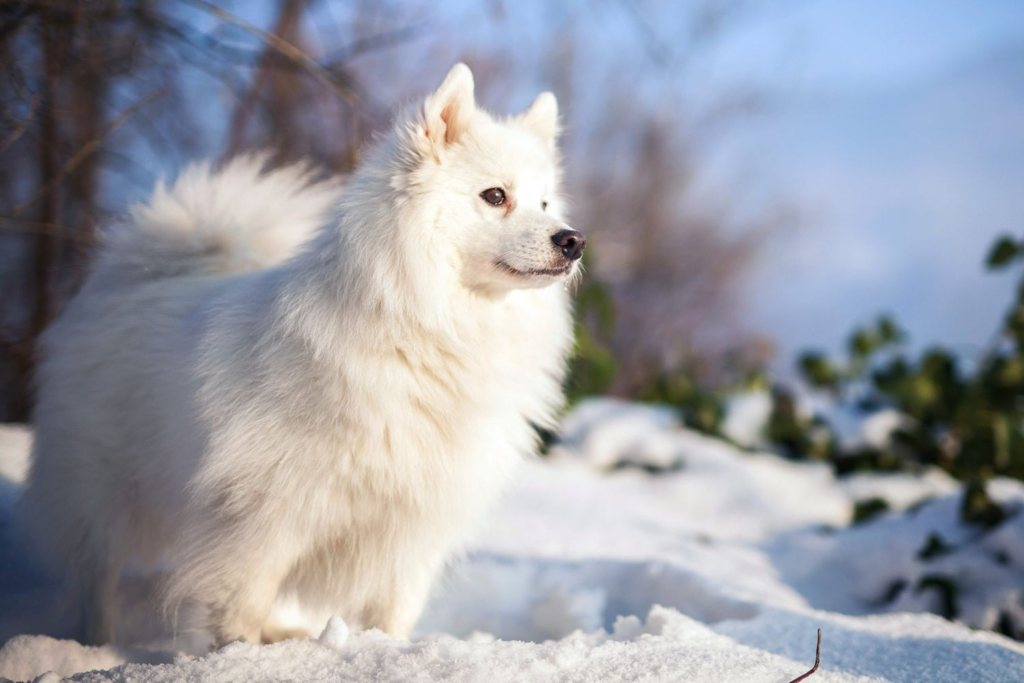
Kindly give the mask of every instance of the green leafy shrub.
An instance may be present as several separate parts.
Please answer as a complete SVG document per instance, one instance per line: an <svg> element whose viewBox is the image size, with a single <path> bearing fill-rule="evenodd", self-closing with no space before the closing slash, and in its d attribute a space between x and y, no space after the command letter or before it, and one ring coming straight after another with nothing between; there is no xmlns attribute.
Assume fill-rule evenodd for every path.
<svg viewBox="0 0 1024 683"><path fill-rule="evenodd" d="M854 524L862 523L872 519L890 510L889 504L885 499L874 497L856 503L854 507L853 518L852 520Z"/></svg>
<svg viewBox="0 0 1024 683"><path fill-rule="evenodd" d="M576 344L570 361L567 393L570 405L584 397L607 393L617 376L618 366L609 342L616 324L615 305L609 288L597 279L585 278L575 296L576 313L575 322ZM698 382L693 373L684 368L657 373L648 384L639 387L629 398L674 406L679 410L682 423L689 427L708 434L720 435L721 422L724 416L727 391L725 387L710 389ZM589 250L584 256L584 264L589 258Z"/></svg>
<svg viewBox="0 0 1024 683"><path fill-rule="evenodd" d="M585 396L605 393L611 385L617 370L617 364L606 340L610 337L615 325L615 311L611 293L605 284L596 279L585 278L576 293L575 302L575 334L576 344L570 361L567 391L570 404ZM585 252L584 265L588 264L590 252Z"/></svg>
<svg viewBox="0 0 1024 683"><path fill-rule="evenodd" d="M853 451L841 448L835 432L824 417L802 414L792 391L781 385L772 388L772 409L763 437L781 455L796 459L817 459L832 462L839 473L866 470L894 470L933 464L966 481L1002 475L1024 479L1024 278L1019 277L1015 298L988 348L977 358L964 358L938 345L912 355L906 347L907 334L891 316L884 315L850 333L843 358L837 359L816 351L803 352L796 364L805 383L832 396L837 403L869 410L890 407L908 417L885 448L862 446ZM606 286L588 278L577 293L576 350L571 362L568 389L571 402L584 396L606 393L614 382L618 368L609 343L616 321L614 302ZM739 389L767 385L764 374L744 370L745 379L725 386L710 386L697 380L695 374L682 367L656 375L649 383L636 389L629 398L677 406L685 426L720 437L729 394ZM993 245L985 262L990 270L1006 270L1024 265L1024 240L1004 235Z"/></svg>
<svg viewBox="0 0 1024 683"><path fill-rule="evenodd" d="M1003 475L1024 479L1024 288L1024 280L1020 280L1015 299L990 345L979 358L966 360L941 347L932 347L914 358L904 349L905 333L888 315L854 331L848 339L846 358L840 362L815 351L800 355L797 364L805 381L813 387L831 393L837 401L871 407L891 406L910 418L894 435L892 447L885 451L868 449L856 454L832 453L829 457L843 459L841 469L890 469L913 464L934 464L965 480ZM1004 270L1024 262L1024 241L1006 236L999 239L990 250L986 265L993 270ZM783 451L804 458L812 453L806 446L796 449L791 446L812 428L807 424L797 424L781 445Z"/></svg>
<svg viewBox="0 0 1024 683"><path fill-rule="evenodd" d="M725 401L723 392L711 390L701 387L691 375L683 370L659 375L652 385L641 390L637 398L643 401L664 404L676 407L680 412L682 423L688 427L707 434L721 435L720 427L725 414Z"/></svg>

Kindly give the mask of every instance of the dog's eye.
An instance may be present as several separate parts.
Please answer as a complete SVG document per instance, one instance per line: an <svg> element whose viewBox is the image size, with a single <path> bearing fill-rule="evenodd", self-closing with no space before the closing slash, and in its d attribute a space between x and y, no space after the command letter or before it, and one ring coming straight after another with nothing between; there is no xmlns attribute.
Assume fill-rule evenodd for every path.
<svg viewBox="0 0 1024 683"><path fill-rule="evenodd" d="M546 211L546 210L548 207L548 202L546 201L542 201L541 204L542 211Z"/></svg>
<svg viewBox="0 0 1024 683"><path fill-rule="evenodd" d="M482 192L480 196L488 203L494 206L500 206L505 204L506 200L506 196L505 191L501 188L491 188Z"/></svg>

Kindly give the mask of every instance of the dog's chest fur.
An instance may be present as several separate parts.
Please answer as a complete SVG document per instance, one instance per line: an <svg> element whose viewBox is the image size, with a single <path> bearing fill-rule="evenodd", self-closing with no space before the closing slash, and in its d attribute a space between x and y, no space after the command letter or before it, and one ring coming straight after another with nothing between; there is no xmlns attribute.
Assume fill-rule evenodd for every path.
<svg viewBox="0 0 1024 683"><path fill-rule="evenodd" d="M564 291L517 292L500 302L471 302L459 313L458 326L443 333L385 325L368 317L341 329L334 343L313 354L300 338L284 335L259 346L252 372L238 374L248 380L226 395L218 389L205 397L209 412L232 407L224 422L237 424L239 428L217 429L215 447L235 456L212 458L199 481L215 487L231 482L230 499L259 501L260 511L278 510L317 536L329 537L362 527L386 529L400 523L410 532L419 525L434 532L457 531L482 513L520 458L535 448L534 425L550 425L560 404L564 358L570 339L570 323ZM238 470L262 470L262 492L255 499L248 484L239 487ZM262 427L257 433L250 428L257 413ZM272 376L262 375L260 365L276 368ZM277 505L265 506L266 496L280 497ZM264 354L273 354L274 363L260 363Z"/></svg>

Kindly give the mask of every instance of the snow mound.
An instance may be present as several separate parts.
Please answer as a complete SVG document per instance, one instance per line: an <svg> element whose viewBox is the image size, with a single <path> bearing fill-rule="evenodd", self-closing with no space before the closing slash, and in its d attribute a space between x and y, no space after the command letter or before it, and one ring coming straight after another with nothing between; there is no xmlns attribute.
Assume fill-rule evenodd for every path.
<svg viewBox="0 0 1024 683"><path fill-rule="evenodd" d="M341 617L330 618L318 639L291 640L272 645L235 644L208 654L208 636L198 631L173 640L152 617L152 577L125 577L119 597L125 647L88 648L60 637L69 632L60 583L41 574L18 544L11 514L30 438L23 430L0 431L0 643L0 677L29 681L47 672L84 681L487 681L748 681L784 683L807 671L814 659L816 629L823 629L822 666L810 681L960 682L1024 680L1024 645L985 628L1016 634L1024 628L1024 484L1003 479L990 483L989 494L1004 516L987 525L962 522L960 485L937 471L918 475L862 475L840 480L824 465L789 462L768 454L750 453L681 428L672 410L603 399L584 402L566 418L565 437L546 461L528 461L479 540L440 582L411 642L396 641L377 631L351 633ZM861 523L852 523L855 502L884 499L889 510Z"/></svg>
<svg viewBox="0 0 1024 683"><path fill-rule="evenodd" d="M318 640L325 646L335 650L340 650L344 647L348 640L349 634L349 630L347 625L341 617L335 615L330 618L327 625Z"/></svg>
<svg viewBox="0 0 1024 683"><path fill-rule="evenodd" d="M176 661L175 666L145 666L128 664L109 671L88 673L75 678L79 681L127 680L148 683L175 683L179 681L353 681L431 681L509 683L565 681L644 681L715 680L762 682L794 677L807 669L809 664L744 646L675 611L654 606L643 623L635 617L620 619L612 633L575 634L565 639L537 644L512 641L477 642L445 636L432 637L413 642L397 642L373 630L352 637L341 650L311 640L286 642L268 646L234 644L202 659ZM834 674L821 679L833 681L867 680L848 675ZM813 633L805 644L808 651L801 659L813 659Z"/></svg>

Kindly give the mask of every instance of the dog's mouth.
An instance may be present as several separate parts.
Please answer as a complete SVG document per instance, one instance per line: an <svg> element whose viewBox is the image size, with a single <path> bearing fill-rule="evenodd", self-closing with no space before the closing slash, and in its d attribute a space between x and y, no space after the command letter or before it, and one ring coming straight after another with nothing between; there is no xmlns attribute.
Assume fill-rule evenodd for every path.
<svg viewBox="0 0 1024 683"><path fill-rule="evenodd" d="M555 268L542 269L522 270L513 267L502 261L498 261L495 265L502 271L513 276L527 278L527 277L546 276L555 277L568 275L571 271L575 262L569 261L563 266Z"/></svg>

